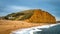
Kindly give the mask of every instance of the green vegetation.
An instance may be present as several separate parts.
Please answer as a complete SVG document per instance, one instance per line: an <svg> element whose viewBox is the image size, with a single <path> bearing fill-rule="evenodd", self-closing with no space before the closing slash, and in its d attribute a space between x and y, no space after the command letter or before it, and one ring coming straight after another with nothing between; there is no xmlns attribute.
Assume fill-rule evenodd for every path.
<svg viewBox="0 0 60 34"><path fill-rule="evenodd" d="M34 11L32 10L25 10L27 11L23 11L15 13L8 14L8 15L4 17L5 19L10 20L22 20L29 19L32 15Z"/></svg>
<svg viewBox="0 0 60 34"><path fill-rule="evenodd" d="M25 16L18 20L23 20L28 19L33 15L31 14L25 14L27 15L23 15Z"/></svg>

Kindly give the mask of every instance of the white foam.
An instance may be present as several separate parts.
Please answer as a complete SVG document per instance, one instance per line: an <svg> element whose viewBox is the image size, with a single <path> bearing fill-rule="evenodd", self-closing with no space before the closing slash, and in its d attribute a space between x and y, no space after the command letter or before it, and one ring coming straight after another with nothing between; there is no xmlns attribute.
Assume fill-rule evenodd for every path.
<svg viewBox="0 0 60 34"><path fill-rule="evenodd" d="M60 24L60 23L56 23L58 24L52 24L40 26L28 28L21 29L14 31L11 32L11 34L33 34L34 31L43 31L40 29L36 29L39 28L49 28L57 25Z"/></svg>

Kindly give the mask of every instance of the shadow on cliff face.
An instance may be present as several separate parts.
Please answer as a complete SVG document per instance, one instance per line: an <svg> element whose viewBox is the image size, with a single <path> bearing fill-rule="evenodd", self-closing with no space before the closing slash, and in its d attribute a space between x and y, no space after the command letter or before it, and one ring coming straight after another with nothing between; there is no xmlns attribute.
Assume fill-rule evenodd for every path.
<svg viewBox="0 0 60 34"><path fill-rule="evenodd" d="M60 24L57 25L49 28L45 28L41 29L43 31L37 31L32 33L35 34L60 34Z"/></svg>

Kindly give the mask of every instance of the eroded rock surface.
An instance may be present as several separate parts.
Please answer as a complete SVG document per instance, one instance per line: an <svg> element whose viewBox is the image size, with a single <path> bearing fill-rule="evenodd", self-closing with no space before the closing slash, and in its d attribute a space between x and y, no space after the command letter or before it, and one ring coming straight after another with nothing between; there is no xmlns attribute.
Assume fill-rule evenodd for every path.
<svg viewBox="0 0 60 34"><path fill-rule="evenodd" d="M54 16L49 13L45 11L39 10L34 10L33 15L32 14L31 18L28 19L29 22L40 23L56 23L56 20Z"/></svg>

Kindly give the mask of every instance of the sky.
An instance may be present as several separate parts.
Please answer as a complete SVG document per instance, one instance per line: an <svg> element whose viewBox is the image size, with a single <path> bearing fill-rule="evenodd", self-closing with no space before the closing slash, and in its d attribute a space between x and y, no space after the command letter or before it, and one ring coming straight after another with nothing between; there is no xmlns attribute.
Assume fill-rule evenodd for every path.
<svg viewBox="0 0 60 34"><path fill-rule="evenodd" d="M0 0L0 16L4 16L11 13L18 12L23 10L36 9L41 9L46 11L50 13L54 16L56 16L54 17L58 20L60 20L60 0Z"/></svg>

